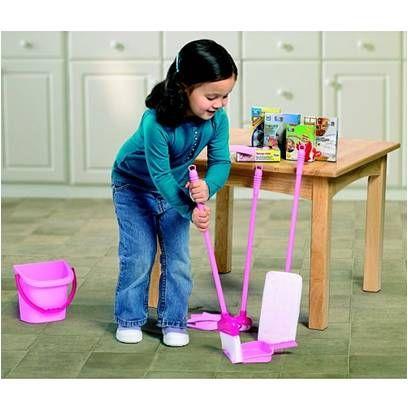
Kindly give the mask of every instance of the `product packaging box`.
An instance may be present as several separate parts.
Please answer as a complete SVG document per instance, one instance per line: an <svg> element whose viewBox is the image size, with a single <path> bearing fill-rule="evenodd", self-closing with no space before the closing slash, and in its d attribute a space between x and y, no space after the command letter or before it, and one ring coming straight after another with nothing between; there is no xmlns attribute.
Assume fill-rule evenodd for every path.
<svg viewBox="0 0 408 409"><path fill-rule="evenodd" d="M320 117L308 116L304 118L304 123L314 125L316 128L315 134L316 138L316 153L315 160L323 161L336 162L337 158L338 140L338 117Z"/></svg>
<svg viewBox="0 0 408 409"><path fill-rule="evenodd" d="M310 162L315 161L316 149L316 138L315 134L316 126L309 124L301 124L297 125L288 125L287 128L286 153L286 160L297 160L297 154L300 143L305 146L305 161Z"/></svg>
<svg viewBox="0 0 408 409"><path fill-rule="evenodd" d="M266 113L275 114L280 113L282 109L272 107L252 106L251 111L251 131L250 142L251 146L256 147L263 147L264 137L264 118Z"/></svg>
<svg viewBox="0 0 408 409"><path fill-rule="evenodd" d="M286 131L287 125L295 125L300 124L301 116L300 114L288 114L284 113L280 114L275 114L265 113L264 124L264 140L263 145L276 149L279 148L281 155L281 159L286 159Z"/></svg>
<svg viewBox="0 0 408 409"><path fill-rule="evenodd" d="M239 162L280 162L280 149L275 149L264 147L265 148L246 147L250 149L237 150L236 155L236 161Z"/></svg>

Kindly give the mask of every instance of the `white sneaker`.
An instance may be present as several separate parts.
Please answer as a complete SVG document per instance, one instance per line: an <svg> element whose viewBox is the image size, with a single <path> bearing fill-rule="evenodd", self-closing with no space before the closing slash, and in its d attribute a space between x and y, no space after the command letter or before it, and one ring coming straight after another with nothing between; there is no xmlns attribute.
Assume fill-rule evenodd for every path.
<svg viewBox="0 0 408 409"><path fill-rule="evenodd" d="M189 336L186 329L175 328L171 327L167 327L162 329L163 335L163 341L165 345L175 347L179 347L187 345L189 342Z"/></svg>
<svg viewBox="0 0 408 409"><path fill-rule="evenodd" d="M116 338L119 342L126 343L139 343L142 339L143 335L141 330L140 327L124 327L118 326L116 333Z"/></svg>

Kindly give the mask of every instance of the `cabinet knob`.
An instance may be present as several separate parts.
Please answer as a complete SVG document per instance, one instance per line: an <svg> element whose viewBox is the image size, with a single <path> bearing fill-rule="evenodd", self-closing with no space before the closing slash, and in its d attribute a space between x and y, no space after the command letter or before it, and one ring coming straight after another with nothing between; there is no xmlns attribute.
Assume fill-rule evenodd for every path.
<svg viewBox="0 0 408 409"><path fill-rule="evenodd" d="M279 89L276 91L277 95L289 100L292 100L294 96L292 92L288 90L280 89Z"/></svg>
<svg viewBox="0 0 408 409"><path fill-rule="evenodd" d="M292 44L281 41L278 41L277 43L277 47L282 50L289 52L293 51L294 48Z"/></svg>
<svg viewBox="0 0 408 409"><path fill-rule="evenodd" d="M111 48L116 50L119 51L123 51L125 48L124 44L115 40L112 40L110 43Z"/></svg>
<svg viewBox="0 0 408 409"><path fill-rule="evenodd" d="M341 89L341 84L335 79L327 78L329 79L325 79L325 82L324 80L326 86L329 86L337 90Z"/></svg>
<svg viewBox="0 0 408 409"><path fill-rule="evenodd" d="M19 41L19 43L21 47L27 49L31 49L33 47L33 43L27 40L23 39Z"/></svg>
<svg viewBox="0 0 408 409"><path fill-rule="evenodd" d="M375 47L373 43L367 42L362 40L358 40L357 43L357 47L362 50L371 51L371 52L375 50Z"/></svg>

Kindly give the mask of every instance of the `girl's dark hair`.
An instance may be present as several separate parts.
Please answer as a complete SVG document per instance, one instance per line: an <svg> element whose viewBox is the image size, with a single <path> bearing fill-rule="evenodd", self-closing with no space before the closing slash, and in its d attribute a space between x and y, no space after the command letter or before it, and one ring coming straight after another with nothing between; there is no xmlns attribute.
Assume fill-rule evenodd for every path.
<svg viewBox="0 0 408 409"><path fill-rule="evenodd" d="M227 79L234 75L236 79L238 72L237 68L231 56L226 49L214 41L206 39L202 39L187 43L179 52L175 60L170 66L165 80L157 84L146 98L145 102L147 107L155 109L158 122L165 126L175 127L181 124L185 118L189 105L186 89L192 86L207 82L213 82Z"/></svg>

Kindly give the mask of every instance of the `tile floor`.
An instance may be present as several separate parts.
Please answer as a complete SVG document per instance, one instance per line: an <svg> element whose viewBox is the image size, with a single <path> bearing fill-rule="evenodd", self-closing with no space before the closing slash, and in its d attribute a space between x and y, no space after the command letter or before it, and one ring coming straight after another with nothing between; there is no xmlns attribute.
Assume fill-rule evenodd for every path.
<svg viewBox="0 0 408 409"><path fill-rule="evenodd" d="M191 331L191 342L187 347L177 349L165 347L154 323L155 310L151 310L151 319L146 327L143 343L136 345L121 344L114 340L115 326L112 321L112 305L117 272L117 237L116 224L110 200L8 199L2 201L2 264L1 287L2 323L2 378L406 378L406 202L387 202L385 220L383 288L378 294L361 292L364 237L365 202L335 201L333 207L329 326L324 332L307 329L308 302L310 203L301 200L293 269L301 273L304 280L302 308L298 330L298 348L276 355L269 364L232 365L221 353L217 334ZM11 265L65 257L76 269L79 281L78 293L64 321L32 325L19 321L16 293ZM259 316L264 274L267 270L283 268L290 213L289 201L265 201L258 209L253 268L249 299L249 313L255 317ZM234 204L235 221L233 259L233 273L221 277L231 310L237 310L243 269L250 201L242 200ZM192 311L218 309L200 234L192 228L191 241L192 264L195 283L190 305ZM255 333L242 335L243 340L251 340Z"/></svg>

